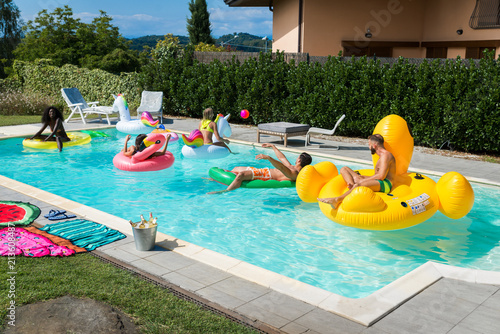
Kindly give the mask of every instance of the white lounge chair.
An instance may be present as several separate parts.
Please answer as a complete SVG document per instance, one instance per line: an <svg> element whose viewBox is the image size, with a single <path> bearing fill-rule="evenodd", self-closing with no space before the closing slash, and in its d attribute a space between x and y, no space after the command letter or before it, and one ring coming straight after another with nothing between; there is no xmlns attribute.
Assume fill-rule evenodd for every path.
<svg viewBox="0 0 500 334"><path fill-rule="evenodd" d="M141 95L141 101L140 105L137 110L137 118L139 118L142 112L147 111L152 115L159 115L160 124L163 120L162 112L163 92L161 91L143 91Z"/></svg>
<svg viewBox="0 0 500 334"><path fill-rule="evenodd" d="M118 113L118 109L110 106L98 106L99 101L87 103L82 96L78 88L62 88L61 92L64 99L71 111L71 113L65 121L67 123L75 113L79 113L81 117L84 124L86 124L85 118L90 114L98 114L101 121L102 119L101 115L105 115L107 120L108 124L111 125L109 115L116 113Z"/></svg>
<svg viewBox="0 0 500 334"><path fill-rule="evenodd" d="M309 129L306 135L305 146L307 147L310 143L310 136L312 133L316 134L320 134L332 136L335 132L337 128L342 121L345 117L347 115L343 114L338 120L335 125L333 129L330 130L326 129L319 128L313 127L309 128ZM339 148L337 145L336 147L330 147L338 150ZM319 148L320 146L319 144L318 147L313 147L315 148Z"/></svg>

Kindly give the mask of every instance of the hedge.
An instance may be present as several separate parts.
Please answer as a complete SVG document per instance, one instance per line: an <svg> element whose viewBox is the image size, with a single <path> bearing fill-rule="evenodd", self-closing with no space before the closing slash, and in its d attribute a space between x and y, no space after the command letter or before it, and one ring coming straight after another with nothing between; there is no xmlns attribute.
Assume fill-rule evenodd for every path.
<svg viewBox="0 0 500 334"><path fill-rule="evenodd" d="M44 94L52 97L56 99L60 105L66 106L61 94L61 88L66 88L77 87L86 101L89 102L99 101L99 105L112 105L114 101L112 94L123 94L130 105L136 109L140 103L140 97L141 91L137 86L137 73L124 73L117 75L98 69L90 70L86 68L80 68L74 65L68 64L61 67L52 66L49 59L42 59L35 62L15 61L13 66L14 72L21 86L26 90Z"/></svg>
<svg viewBox="0 0 500 334"><path fill-rule="evenodd" d="M217 60L207 64L193 60L192 53L185 51L181 57L165 59L145 65L140 73L116 75L97 70L87 70L68 65L58 69L41 61L35 64L17 62L15 68L24 86L59 96L60 87L78 87L86 99L112 103L111 93L123 92L131 105L139 106L141 89L164 91L164 110L167 114L201 118L203 108L212 107L217 112L234 114L232 122L247 124L281 121L304 123L317 127L332 128L339 117L345 113L347 117L338 129L338 135L366 138L380 119L389 114L398 114L407 120L417 145L439 147L446 142L456 150L499 155L500 139L500 65L492 56L484 58L476 65L471 61L458 58L440 64L440 60L426 61L419 65L411 64L403 58L391 65L365 58L348 60L338 57L329 57L325 64L302 62L286 61L283 53L261 53L257 59L253 58L240 62L234 58L223 63ZM241 109L249 109L250 117L245 120L238 117Z"/></svg>

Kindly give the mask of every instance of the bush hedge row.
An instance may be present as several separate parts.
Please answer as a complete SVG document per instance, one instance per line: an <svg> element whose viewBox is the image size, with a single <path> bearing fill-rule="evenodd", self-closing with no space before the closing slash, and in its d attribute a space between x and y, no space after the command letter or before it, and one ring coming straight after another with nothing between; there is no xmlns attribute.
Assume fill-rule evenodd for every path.
<svg viewBox="0 0 500 334"><path fill-rule="evenodd" d="M255 124L278 121L306 123L316 127L331 128L343 113L347 116L336 133L343 136L367 137L380 119L389 114L398 114L408 121L417 146L439 147L446 142L455 149L469 152L499 154L500 140L500 64L490 56L483 59L478 64L460 59L449 60L443 65L437 60L415 65L402 58L390 66L366 58L345 60L339 57L330 57L325 64L301 62L286 62L283 53L261 53L258 59L249 59L243 62L234 59L223 63L217 60L207 64L195 62L189 50L179 57L153 61L143 67L140 73L117 76L98 70L91 71L68 65L58 68L40 62L36 64L18 63L15 68L25 87L60 96L59 88L78 86L87 100L98 100L107 104L112 103L111 93L123 92L131 105L138 107L141 89L164 91L164 111L171 115L181 115L200 118L204 108L211 107L218 112L235 114L231 121L246 124ZM250 117L244 120L239 117L240 109L249 109Z"/></svg>
<svg viewBox="0 0 500 334"><path fill-rule="evenodd" d="M57 105L67 107L61 95L61 88L66 88L77 87L86 101L89 102L99 101L99 105L112 105L114 101L112 94L124 94L130 105L136 108L139 106L141 90L137 86L137 73L123 73L119 75L114 74L98 69L91 70L86 68L80 68L74 65L68 64L61 67L52 66L49 59L42 59L35 62L15 61L13 67L14 72L19 85L25 90L44 94L50 96L57 101Z"/></svg>

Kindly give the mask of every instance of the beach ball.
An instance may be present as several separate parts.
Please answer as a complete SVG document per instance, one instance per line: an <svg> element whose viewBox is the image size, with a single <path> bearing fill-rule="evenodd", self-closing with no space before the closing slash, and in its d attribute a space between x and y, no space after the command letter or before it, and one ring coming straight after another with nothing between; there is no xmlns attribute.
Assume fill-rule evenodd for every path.
<svg viewBox="0 0 500 334"><path fill-rule="evenodd" d="M247 119L249 116L249 111L245 109L243 109L242 111L241 109L240 115L243 119Z"/></svg>

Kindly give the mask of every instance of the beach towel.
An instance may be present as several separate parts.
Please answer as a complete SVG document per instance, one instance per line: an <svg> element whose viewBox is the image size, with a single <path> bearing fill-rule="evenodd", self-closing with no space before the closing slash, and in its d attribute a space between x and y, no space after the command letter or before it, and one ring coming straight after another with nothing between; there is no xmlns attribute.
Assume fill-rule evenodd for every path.
<svg viewBox="0 0 500 334"><path fill-rule="evenodd" d="M50 234L44 231L39 230L39 226L38 228L34 226L27 226L29 227L24 227L25 230L32 233L38 234L48 239L55 244L59 246L64 246L75 251L75 253L83 253L88 251L85 248L79 247L73 244L68 240L55 235Z"/></svg>
<svg viewBox="0 0 500 334"><path fill-rule="evenodd" d="M54 243L44 236L30 232L20 227L5 227L0 230L0 255L5 256L15 256L22 255L30 257L57 256L68 256L74 254L75 251L64 246L60 246Z"/></svg>
<svg viewBox="0 0 500 334"><path fill-rule="evenodd" d="M117 230L111 229L102 224L82 219L77 219L75 220L65 221L52 224L48 224L39 229L54 235L61 237L70 241L75 245L86 249L90 251L107 244L125 238L126 236Z"/></svg>
<svg viewBox="0 0 500 334"><path fill-rule="evenodd" d="M11 226L15 226L28 225L34 221L40 214L41 210L36 206L32 204L24 202L14 201L0 201L0 227Z"/></svg>

